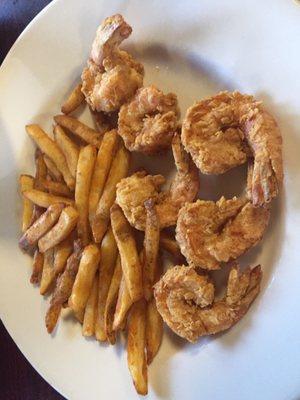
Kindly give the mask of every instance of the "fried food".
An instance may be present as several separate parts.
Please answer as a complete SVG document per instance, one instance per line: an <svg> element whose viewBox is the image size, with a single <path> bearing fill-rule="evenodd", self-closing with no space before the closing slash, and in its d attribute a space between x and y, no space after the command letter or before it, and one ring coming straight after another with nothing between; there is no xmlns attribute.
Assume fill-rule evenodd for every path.
<svg viewBox="0 0 300 400"><path fill-rule="evenodd" d="M46 178L50 177L55 181L59 182L63 182L63 178L62 174L51 159L45 155L44 154L43 159L47 169L47 176Z"/></svg>
<svg viewBox="0 0 300 400"><path fill-rule="evenodd" d="M96 274L90 294L85 308L83 321L82 332L83 336L85 336L89 337L94 335L95 331L95 322L97 309L98 287L98 278L97 274Z"/></svg>
<svg viewBox="0 0 300 400"><path fill-rule="evenodd" d="M92 176L96 159L96 148L91 145L87 145L80 150L77 168L76 180L75 195L75 202L77 209L79 213L78 225L77 226L78 236L82 241L84 245L88 244L90 240L90 229L88 217L89 209L89 196L91 184Z"/></svg>
<svg viewBox="0 0 300 400"><path fill-rule="evenodd" d="M117 138L118 138L116 130L112 130L105 133L100 147L98 151L97 157L91 181L89 197L89 219L90 223L92 223L100 198L102 194L105 183L110 169L113 158L114 158L117 146Z"/></svg>
<svg viewBox="0 0 300 400"><path fill-rule="evenodd" d="M30 227L32 219L33 211L33 207L34 207L33 203L26 198L23 197L23 203L22 224L22 232L24 232ZM34 185L34 179L32 176L28 175L21 175L19 179L19 182L21 194L26 190L28 190L33 189Z"/></svg>
<svg viewBox="0 0 300 400"><path fill-rule="evenodd" d="M31 189L32 190L27 190L23 192L23 196L39 207L46 208L50 207L50 206L58 203L62 203L66 205L74 206L74 202L72 199L65 197L59 196L42 191L41 190Z"/></svg>
<svg viewBox="0 0 300 400"><path fill-rule="evenodd" d="M130 296L133 301L136 301L143 297L142 269L137 250L136 243L132 230L121 209L116 203L111 208L110 212L111 218L111 224L121 259L122 269Z"/></svg>
<svg viewBox="0 0 300 400"><path fill-rule="evenodd" d="M147 302L146 319L146 346L147 362L148 366L151 363L158 352L162 341L163 333L163 320L157 309L155 299L151 297L151 300Z"/></svg>
<svg viewBox="0 0 300 400"><path fill-rule="evenodd" d="M52 194L64 196L68 197L72 197L73 193L63 182L59 182L53 181L49 179L43 179L45 180L41 180L40 183L44 190L47 191Z"/></svg>
<svg viewBox="0 0 300 400"><path fill-rule="evenodd" d="M144 242L143 282L144 288L144 298L148 301L152 298L153 294L153 290L152 288L155 282L155 278L157 274L158 268L159 243L160 237L160 229L159 218L155 207L155 203L153 199L150 199L145 202L146 216L146 222Z"/></svg>
<svg viewBox="0 0 300 400"><path fill-rule="evenodd" d="M172 93L165 95L162 91L158 90L155 86L151 85L146 87L140 88L136 93L133 99L128 103L122 106L119 113L118 128L118 132L123 139L126 147L131 151L136 151L151 154L166 150L171 144L173 135L174 135L178 126L179 112L176 95Z"/></svg>
<svg viewBox="0 0 300 400"><path fill-rule="evenodd" d="M27 125L26 128L27 133L34 141L41 151L45 154L50 158L61 173L66 183L70 189L74 189L75 185L75 181L71 174L69 169L66 163L66 160L64 155L58 146L56 142L51 139L38 125L33 124L31 125Z"/></svg>
<svg viewBox="0 0 300 400"><path fill-rule="evenodd" d="M21 249L28 252L32 251L38 242L38 240L48 232L54 225L58 220L61 214L61 213L65 206L63 203L55 203L57 204L50 205L48 209L31 225L23 235L19 241L19 245Z"/></svg>
<svg viewBox="0 0 300 400"><path fill-rule="evenodd" d="M55 140L58 145L63 153L66 159L67 164L71 174L74 178L76 178L76 174L77 166L79 155L79 148L67 135L63 129L60 125L55 125L53 131Z"/></svg>
<svg viewBox="0 0 300 400"><path fill-rule="evenodd" d="M160 225L161 229L166 227L175 225L177 220L179 210L186 202L190 202L194 200L199 190L199 177L197 169L187 154L182 147L180 140L180 136L176 134L173 139L172 146L173 154L177 170L176 175L168 191L160 192L160 186L166 181L162 175L149 175L144 171L140 171L124 179L117 185L116 200L122 209L126 217L132 226L139 230L145 230L146 216L145 206L144 205L145 201L151 198L156 202L156 211L159 217Z"/></svg>
<svg viewBox="0 0 300 400"><path fill-rule="evenodd" d="M184 119L182 129L182 140L186 150L190 154L201 172L208 174L219 174L244 163L250 158L248 196L256 207L270 202L277 195L283 179L282 152L282 137L278 126L275 120L253 96L243 95L238 92L222 92L216 95L196 103L189 108Z"/></svg>
<svg viewBox="0 0 300 400"><path fill-rule="evenodd" d="M253 204L245 199L235 197L227 200L223 197L216 202L199 200L194 203L187 204L180 210L177 223L176 232L176 238L180 246L181 251L191 266L206 269L219 269L222 262L227 262L235 259L243 254L249 249L257 244L261 239L268 224L270 213L270 209L263 207L254 207Z"/></svg>
<svg viewBox="0 0 300 400"><path fill-rule="evenodd" d="M34 188L39 190L43 190L44 188L41 182L44 181L47 177L47 173L48 173L46 164L43 155L38 147L35 152L35 169L36 167L35 177Z"/></svg>
<svg viewBox="0 0 300 400"><path fill-rule="evenodd" d="M109 225L110 213L110 209L114 202L115 201L117 184L128 174L129 166L130 156L127 150L121 145L116 154L111 166L105 186L97 207L96 214L93 220L92 225L92 231L94 240L96 243L100 243Z"/></svg>
<svg viewBox="0 0 300 400"><path fill-rule="evenodd" d="M64 103L61 108L61 112L65 114L69 114L76 110L84 101L85 97L81 90L82 89L82 85L81 83L77 85L76 85L65 102Z"/></svg>
<svg viewBox="0 0 300 400"><path fill-rule="evenodd" d="M79 217L78 211L74 207L68 206L62 210L58 220L56 224L43 236L39 239L38 244L39 250L43 253L49 249L57 245L67 238L70 233L72 232L76 225Z"/></svg>
<svg viewBox="0 0 300 400"><path fill-rule="evenodd" d="M66 267L64 271L57 281L56 286L52 295L49 307L46 314L45 321L46 326L48 333L51 333L54 329L57 323L62 307L68 300L71 294L75 279L77 274L82 251L82 246L80 240L76 240L74 243L74 250L71 256L68 258Z"/></svg>
<svg viewBox="0 0 300 400"><path fill-rule="evenodd" d="M100 259L100 252L96 244L91 244L86 246L83 250L80 262L78 271L73 287L71 295L69 299L69 305L75 313L79 313L84 311L90 292L92 288L93 282L98 266Z"/></svg>
<svg viewBox="0 0 300 400"><path fill-rule="evenodd" d="M114 345L116 341L116 334L113 328L113 323L116 306L118 295L121 280L122 276L122 271L120 255L119 257L118 255L114 270L114 271L109 288L106 301L104 313L104 328L106 337L110 344Z"/></svg>
<svg viewBox="0 0 300 400"><path fill-rule="evenodd" d="M99 266L98 291L97 312L95 324L95 335L97 340L102 341L108 340L107 339L104 323L104 315L107 297L116 262L117 255L118 253L117 246L111 226L107 231L101 243L101 258Z"/></svg>
<svg viewBox="0 0 300 400"><path fill-rule="evenodd" d="M262 274L260 266L253 268L248 267L244 272L240 272L238 266L234 266L231 270L229 275L226 295L220 300L214 300L214 285L206 275L198 275L193 267L179 266L175 266L167 271L154 288L154 296L156 300L157 309L169 327L178 335L193 343L197 341L199 337L218 333L230 328L243 317L259 293Z"/></svg>
<svg viewBox="0 0 300 400"><path fill-rule="evenodd" d="M119 46L123 40L127 38L131 33L132 29L124 20L120 13L105 19L98 29L92 47L91 53L87 65L82 74L82 91L84 94L87 102L93 110L102 111L108 113L119 110L120 106L132 97L137 89L142 86L143 82L144 69L142 65L134 60L127 52L119 50Z"/></svg>
<svg viewBox="0 0 300 400"><path fill-rule="evenodd" d="M86 143L94 146L99 148L101 144L102 135L98 132L76 119L72 117L65 115L54 115L54 121L59 125L64 128L65 128Z"/></svg>
<svg viewBox="0 0 300 400"><path fill-rule="evenodd" d="M44 256L43 268L42 273L40 285L40 294L42 295L46 294L49 290L54 278L54 253L52 248L45 251Z"/></svg>
<svg viewBox="0 0 300 400"><path fill-rule="evenodd" d="M160 244L161 248L170 254L177 262L181 261L184 262L184 258L180 250L180 248L176 240L170 236L170 235L163 231L161 231L160 234Z"/></svg>
<svg viewBox="0 0 300 400"><path fill-rule="evenodd" d="M126 320L127 313L133 303L128 290L124 274L122 274L122 276L119 289L118 296L116 304L114 317L113 324L113 330L116 331L122 329L123 325Z"/></svg>
<svg viewBox="0 0 300 400"><path fill-rule="evenodd" d="M142 299L135 303L134 303L131 309L127 326L128 337L127 338L127 361L134 385L138 394L145 395L148 393L148 384L146 355L145 351L146 341L146 303L144 299Z"/></svg>
<svg viewBox="0 0 300 400"><path fill-rule="evenodd" d="M40 283L43 267L44 260L44 256L42 253L41 254L37 248L34 253L33 262L32 272L31 276L30 281L32 284L38 284Z"/></svg>
<svg viewBox="0 0 300 400"><path fill-rule="evenodd" d="M57 276L63 272L65 268L67 261L73 250L73 238L71 234L70 236L55 246L54 253L54 270L55 276Z"/></svg>

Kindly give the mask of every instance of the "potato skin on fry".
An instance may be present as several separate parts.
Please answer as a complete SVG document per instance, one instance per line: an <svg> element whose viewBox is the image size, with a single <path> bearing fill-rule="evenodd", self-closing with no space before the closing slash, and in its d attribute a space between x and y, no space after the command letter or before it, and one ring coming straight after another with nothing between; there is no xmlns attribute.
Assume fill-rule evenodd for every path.
<svg viewBox="0 0 300 400"><path fill-rule="evenodd" d="M22 225L22 232L24 232L28 229L30 225L32 220L33 208L34 207L32 202L27 199L23 197L23 204ZM20 175L19 182L21 194L26 190L29 190L34 188L34 179L32 176L28 175Z"/></svg>
<svg viewBox="0 0 300 400"><path fill-rule="evenodd" d="M22 250L27 251L31 251L35 246L40 238L48 232L58 220L64 207L64 203L57 203L50 206L31 226L24 234L19 241L19 245Z"/></svg>
<svg viewBox="0 0 300 400"><path fill-rule="evenodd" d="M145 350L146 338L145 330L146 324L146 303L144 299L142 299L132 305L128 322L127 327L128 336L127 341L127 362L137 393L145 396L148 392L148 386L147 367Z"/></svg>
<svg viewBox="0 0 300 400"><path fill-rule="evenodd" d="M98 278L97 274L96 274L90 294L85 308L83 321L82 332L83 336L89 337L94 335L95 331L95 320L97 307L98 283Z"/></svg>
<svg viewBox="0 0 300 400"><path fill-rule="evenodd" d="M53 249L48 249L44 254L44 260L42 274L40 286L40 294L43 295L49 290L50 286L53 281L54 273L54 267L53 263L54 257Z"/></svg>
<svg viewBox="0 0 300 400"><path fill-rule="evenodd" d="M34 254L33 261L33 265L32 272L31 276L30 281L32 284L38 284L40 283L43 267L44 259L44 255L37 250L36 250Z"/></svg>
<svg viewBox="0 0 300 400"><path fill-rule="evenodd" d="M75 86L64 103L61 108L62 113L67 114L69 114L76 110L79 106L79 105L83 103L85 99L85 97L81 90L82 86L81 82L79 84Z"/></svg>
<svg viewBox="0 0 300 400"><path fill-rule="evenodd" d="M53 131L55 140L63 153L66 159L67 164L71 173L74 178L76 178L76 173L79 154L79 148L76 143L69 138L63 129L60 125L55 125Z"/></svg>
<svg viewBox="0 0 300 400"><path fill-rule="evenodd" d="M43 208L47 208L52 205L58 203L64 203L64 204L73 206L74 205L74 201L69 198L58 196L38 190L34 189L30 189L32 190L27 190L23 192L23 196L30 200L31 201L38 206L42 207Z"/></svg>
<svg viewBox="0 0 300 400"><path fill-rule="evenodd" d="M121 258L122 269L128 290L133 301L136 301L143 297L142 269L132 229L125 217L120 207L115 203L111 208L111 224Z"/></svg>
<svg viewBox="0 0 300 400"><path fill-rule="evenodd" d="M52 248L64 240L72 232L76 225L78 218L78 213L76 209L70 206L63 208L57 223L40 239L39 238L38 244L39 250L43 253L49 249Z"/></svg>
<svg viewBox="0 0 300 400"><path fill-rule="evenodd" d="M162 341L163 331L163 320L157 309L155 299L153 298L147 303L146 318L146 343L147 363L148 365L152 362L158 351L160 347Z"/></svg>

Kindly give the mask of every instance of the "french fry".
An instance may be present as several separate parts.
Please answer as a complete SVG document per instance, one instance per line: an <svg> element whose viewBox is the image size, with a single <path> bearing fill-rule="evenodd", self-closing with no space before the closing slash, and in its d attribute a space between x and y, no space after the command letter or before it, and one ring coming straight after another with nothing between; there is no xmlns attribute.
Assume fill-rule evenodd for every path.
<svg viewBox="0 0 300 400"><path fill-rule="evenodd" d="M79 154L79 148L66 134L63 129L60 125L55 125L54 128L54 137L58 145L66 158L67 164L71 173L74 178L76 178L76 173Z"/></svg>
<svg viewBox="0 0 300 400"><path fill-rule="evenodd" d="M63 209L57 222L44 236L39 239L38 244L39 250L43 253L51 248L52 248L64 240L72 232L76 225L79 217L78 212L76 209L70 206L68 206Z"/></svg>
<svg viewBox="0 0 300 400"><path fill-rule="evenodd" d="M57 283L50 302L50 305L46 313L45 322L48 333L51 333L55 327L61 311L63 304L67 302L71 294L75 279L77 274L81 256L82 251L81 244L79 240L74 242L74 250L71 256L68 258L66 267L62 275L58 278Z"/></svg>
<svg viewBox="0 0 300 400"><path fill-rule="evenodd" d="M73 193L73 192L68 188L69 187L62 182L58 182L47 179L44 179L40 181L40 182L44 190L45 190L52 194L65 196L68 197L72 197Z"/></svg>
<svg viewBox="0 0 300 400"><path fill-rule="evenodd" d="M72 176L66 163L66 160L62 152L55 141L54 141L37 125L33 124L26 126L26 130L29 136L34 140L36 144L44 154L52 160L60 172L61 172L66 183L70 189L74 189L75 185L75 180Z"/></svg>
<svg viewBox="0 0 300 400"><path fill-rule="evenodd" d="M96 158L96 148L90 145L87 145L80 150L77 168L76 184L75 191L75 203L79 213L79 218L77 228L78 233L78 237L82 240L85 246L89 241L90 234L90 230L88 218L88 201L92 175Z"/></svg>
<svg viewBox="0 0 300 400"><path fill-rule="evenodd" d="M132 301L136 301L143 297L143 293L142 270L132 229L125 217L120 207L115 203L111 208L111 224L121 259L122 268L128 290Z"/></svg>
<svg viewBox="0 0 300 400"><path fill-rule="evenodd" d="M75 135L82 139L82 140L88 144L90 144L99 148L101 144L102 136L100 133L89 127L76 119L69 116L63 115L58 115L53 118L57 124L67 129Z"/></svg>
<svg viewBox="0 0 300 400"><path fill-rule="evenodd" d="M64 103L61 108L61 110L64 114L68 114L76 110L79 106L79 105L83 103L85 99L85 97L81 90L82 84L80 83L74 88L67 99Z"/></svg>
<svg viewBox="0 0 300 400"><path fill-rule="evenodd" d="M68 237L56 246L55 245L54 254L54 272L56 276L62 273L63 272L66 265L68 259L72 252L73 248L72 238Z"/></svg>
<svg viewBox="0 0 300 400"><path fill-rule="evenodd" d="M25 232L29 227L32 221L33 209L34 206L32 202L26 198L23 197L23 203L22 224L22 232ZM21 175L19 179L20 188L21 194L25 191L28 190L33 189L34 185L34 179L32 176L28 175Z"/></svg>
<svg viewBox="0 0 300 400"><path fill-rule="evenodd" d="M40 238L50 230L59 218L64 207L64 203L57 203L50 206L27 230L23 235L19 241L19 245L22 250L27 251L31 251L35 246Z"/></svg>
<svg viewBox="0 0 300 400"><path fill-rule="evenodd" d="M146 356L145 352L146 338L146 334L145 330L146 326L146 303L144 299L142 299L132 305L127 326L128 335L127 342L127 361L134 385L138 394L145 395L148 393L148 384Z"/></svg>
<svg viewBox="0 0 300 400"><path fill-rule="evenodd" d="M116 186L119 181L126 176L128 172L129 166L130 157L128 152L122 144L117 152L115 157L112 163L110 171L101 197L98 204L95 216L92 223L92 230L94 239L96 243L100 243L107 229L109 224L110 214L110 208L113 204L115 200L116 194Z"/></svg>
<svg viewBox="0 0 300 400"><path fill-rule="evenodd" d="M95 214L99 200L103 190L105 182L111 166L112 161L114 157L117 144L117 139L118 135L116 130L112 130L104 134L102 142L98 152L94 170L91 182L89 197L89 219L91 224Z"/></svg>
<svg viewBox="0 0 300 400"><path fill-rule="evenodd" d="M162 341L163 331L163 321L161 316L157 310L155 299L153 298L147 303L146 318L146 344L147 364L149 365L152 361L157 353L160 347Z"/></svg>
<svg viewBox="0 0 300 400"><path fill-rule="evenodd" d="M96 339L100 341L104 341L107 339L104 324L104 314L107 297L111 281L113 275L118 251L117 250L117 246L111 227L110 227L106 233L101 243L101 259L99 265L98 290L97 313L95 324L95 333Z"/></svg>
<svg viewBox="0 0 300 400"><path fill-rule="evenodd" d="M40 283L43 267L44 259L44 255L37 250L36 250L34 254L33 261L33 267L31 276L30 281L33 284L38 284Z"/></svg>
<svg viewBox="0 0 300 400"><path fill-rule="evenodd" d="M58 169L55 164L50 158L45 155L43 157L45 165L46 165L48 175L53 179L58 182L63 182L63 176L61 172Z"/></svg>
<svg viewBox="0 0 300 400"><path fill-rule="evenodd" d="M38 190L34 189L30 189L32 190L27 190L23 192L23 196L38 206L39 206L43 208L47 208L52 205L58 203L65 203L63 204L74 206L74 201L69 198L55 195Z"/></svg>
<svg viewBox="0 0 300 400"><path fill-rule="evenodd" d="M50 285L51 285L53 281L54 271L53 259L54 257L53 249L48 249L44 254L44 259L43 268L40 286L40 294L43 295L50 289Z"/></svg>
<svg viewBox="0 0 300 400"><path fill-rule="evenodd" d="M107 339L110 344L114 345L116 341L116 334L113 328L113 321L118 295L120 283L122 275L122 270L120 256L118 256L115 267L114 272L109 289L106 302L104 314L104 326L106 334Z"/></svg>
<svg viewBox="0 0 300 400"><path fill-rule="evenodd" d="M144 204L146 211L146 222L144 244L144 262L143 275L144 291L144 295L147 301L150 300L153 295L153 290L152 288L155 282L155 277L157 273L158 265L159 241L160 235L160 231L159 218L157 214L155 206L155 202L152 198L144 202Z"/></svg>
<svg viewBox="0 0 300 400"><path fill-rule="evenodd" d="M118 331L116 330L121 330L124 323L125 321L126 323L126 318L128 311L133 303L126 285L124 274L123 273L122 277L119 290L117 302L114 317L113 326L113 330Z"/></svg>
<svg viewBox="0 0 300 400"><path fill-rule="evenodd" d="M47 167L42 154L39 148L37 148L35 152L35 167L36 165L35 181L34 188L42 190L43 188L42 184L41 183L42 180L46 179L47 175Z"/></svg>
<svg viewBox="0 0 300 400"><path fill-rule="evenodd" d="M75 312L74 310L74 315L78 322L80 322L80 324L83 324L84 316L85 309L83 309L85 308L81 309Z"/></svg>
<svg viewBox="0 0 300 400"><path fill-rule="evenodd" d="M96 244L90 244L84 248L81 259L77 275L74 284L71 295L69 299L69 305L75 313L79 313L84 310L92 287L93 282L98 266L100 259L100 252Z"/></svg>
<svg viewBox="0 0 300 400"><path fill-rule="evenodd" d="M170 235L163 231L161 231L160 234L160 246L167 252L172 256L173 256L176 261L180 264L184 262L184 258L181 252L178 244L175 239L173 239Z"/></svg>
<svg viewBox="0 0 300 400"><path fill-rule="evenodd" d="M95 320L97 309L98 286L98 277L96 273L94 280L92 288L85 308L84 315L82 331L83 336L93 336L95 332Z"/></svg>

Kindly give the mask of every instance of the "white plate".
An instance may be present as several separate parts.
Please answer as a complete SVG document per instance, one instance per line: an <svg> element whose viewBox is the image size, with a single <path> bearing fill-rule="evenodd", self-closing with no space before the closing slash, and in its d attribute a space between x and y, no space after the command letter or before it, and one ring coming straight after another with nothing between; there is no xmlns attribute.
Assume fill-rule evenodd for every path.
<svg viewBox="0 0 300 400"><path fill-rule="evenodd" d="M178 94L183 111L194 101L224 88L252 93L263 100L278 120L284 137L285 186L280 199L274 203L272 221L262 244L247 257L253 263L260 261L265 269L261 294L245 318L228 332L211 340L203 339L196 345L187 345L168 332L165 336L162 348L150 369L150 399L210 399L276 400L300 398L299 240L300 212L299 170L300 110L300 7L291 0L253 0L221 2L208 0L196 1L142 1L59 0L53 2L32 22L13 47L2 66L0 76L1 188L0 227L1 231L0 300L1 318L16 343L27 358L46 380L69 399L127 399L136 397L126 365L126 355L121 345L110 347L82 338L79 325L71 319L61 322L53 337L47 334L44 325L44 317L47 303L29 283L30 260L18 250L20 199L17 193L17 177L21 171L32 172L33 146L24 133L24 124L35 121L50 129L52 116L59 112L59 107L69 89L78 77L87 56L98 23L107 15L121 12L135 29L127 45L146 66L146 81L155 83L164 90L172 90ZM212 181L209 195L229 190L223 176ZM206 179L202 185L202 194L208 183Z"/></svg>

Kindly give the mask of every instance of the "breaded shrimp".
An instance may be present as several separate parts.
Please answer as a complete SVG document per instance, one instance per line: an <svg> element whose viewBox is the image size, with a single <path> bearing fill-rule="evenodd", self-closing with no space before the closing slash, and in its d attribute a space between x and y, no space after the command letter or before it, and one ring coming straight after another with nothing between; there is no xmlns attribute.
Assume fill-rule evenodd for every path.
<svg viewBox="0 0 300 400"><path fill-rule="evenodd" d="M179 111L177 103L177 98L175 94L171 93L165 95L162 91L158 90L155 86L151 86L140 88L136 93L132 101L122 106L120 110L118 124L118 132L123 139L126 147L131 151L136 151L151 154L164 150L170 146L174 134L178 125Z"/></svg>
<svg viewBox="0 0 300 400"><path fill-rule="evenodd" d="M282 137L276 121L263 107L261 102L256 101L253 96L243 95L238 92L221 92L216 95L198 102L188 109L183 122L182 131L182 140L186 150L190 153L194 161L203 174L221 174L232 168L245 163L248 159L254 166L249 168L248 187L249 198L256 207L269 202L277 195L283 179L282 154Z"/></svg>
<svg viewBox="0 0 300 400"><path fill-rule="evenodd" d="M98 29L93 43L89 60L87 65L82 74L82 90L91 109L95 111L103 111L108 113L119 110L122 104L129 100L143 83L144 70L142 65L136 61L127 52L119 50L119 46L124 39L128 38L132 31L132 29L124 20L120 13L105 19Z"/></svg>
<svg viewBox="0 0 300 400"><path fill-rule="evenodd" d="M176 224L178 213L180 209L186 202L190 202L194 200L199 190L199 176L198 171L188 155L184 150L181 144L179 134L176 134L173 139L172 146L173 153L177 170L176 175L168 191L160 192L160 188L165 182L165 178L161 175L149 175L144 171L140 171L129 177L123 179L118 183L117 188L116 200L122 209L130 224L138 230L145 230L146 215L144 202L152 197L156 203L156 210L159 217L161 229Z"/></svg>
<svg viewBox="0 0 300 400"><path fill-rule="evenodd" d="M234 266L231 270L229 275L226 294L222 300L214 301L214 286L207 276L197 274L193 267L181 266L175 266L167 271L154 287L154 295L156 302L157 308L163 319L172 330L178 335L193 343L201 336L215 334L230 328L243 317L259 293L262 274L260 265L252 269L248 268L243 272L240 272L238 266Z"/></svg>
<svg viewBox="0 0 300 400"><path fill-rule="evenodd" d="M268 224L270 213L269 209L265 207L255 207L246 199L234 197L228 201L223 197L216 202L199 200L194 203L188 203L182 207L178 215L176 230L176 238L179 244L181 251L191 266L206 269L219 269L221 266L221 262L227 262L235 259L257 244L261 239Z"/></svg>

